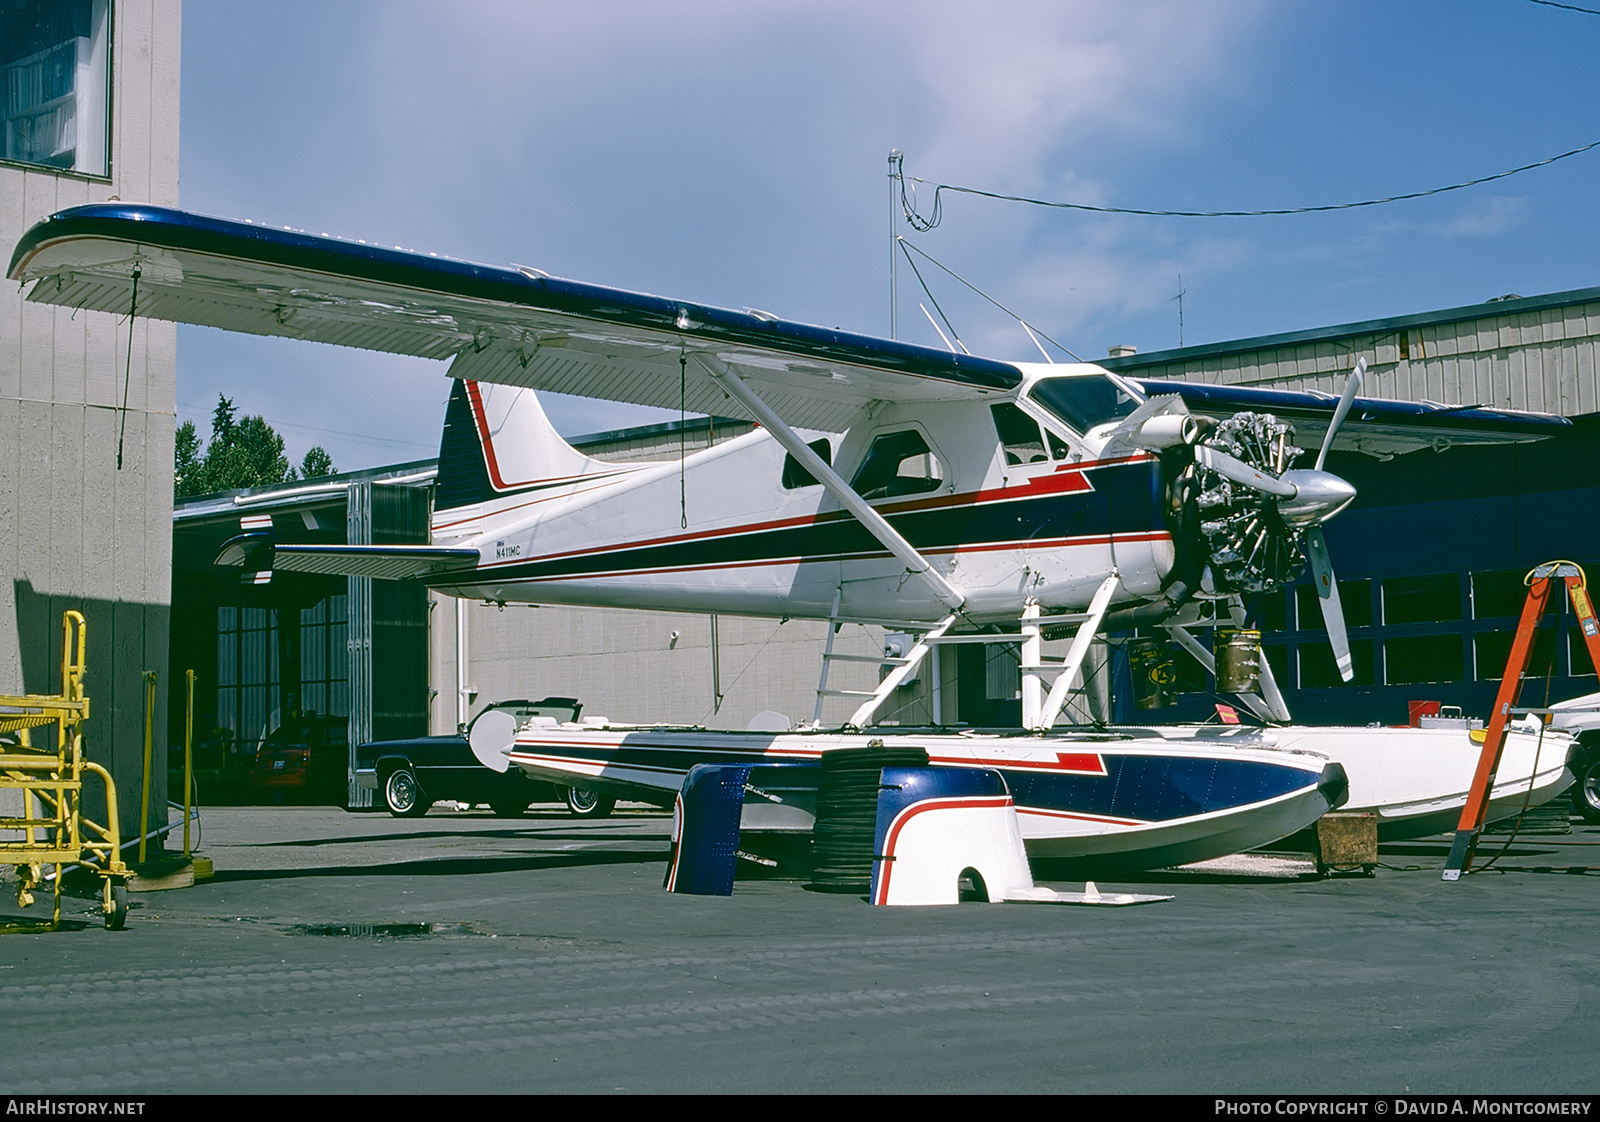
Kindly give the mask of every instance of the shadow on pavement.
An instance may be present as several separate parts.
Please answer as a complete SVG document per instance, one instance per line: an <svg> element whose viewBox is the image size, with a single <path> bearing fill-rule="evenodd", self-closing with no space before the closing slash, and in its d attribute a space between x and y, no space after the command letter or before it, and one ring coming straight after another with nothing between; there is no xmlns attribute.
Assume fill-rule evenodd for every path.
<svg viewBox="0 0 1600 1122"><path fill-rule="evenodd" d="M230 848L245 849L301 848L382 842L423 841L456 838L467 840L480 839L510 840L607 841L622 839L637 839L642 836L638 830L601 827L590 827L579 831L567 826L564 832L550 832L542 828L515 827L487 830L425 830L265 841L245 843L230 843ZM664 839L671 822L663 820L660 835Z"/></svg>
<svg viewBox="0 0 1600 1122"><path fill-rule="evenodd" d="M348 865L307 868L219 870L206 884L318 877L468 876L624 864L664 864L668 855L661 849L551 854L506 857L450 857L365 865Z"/></svg>

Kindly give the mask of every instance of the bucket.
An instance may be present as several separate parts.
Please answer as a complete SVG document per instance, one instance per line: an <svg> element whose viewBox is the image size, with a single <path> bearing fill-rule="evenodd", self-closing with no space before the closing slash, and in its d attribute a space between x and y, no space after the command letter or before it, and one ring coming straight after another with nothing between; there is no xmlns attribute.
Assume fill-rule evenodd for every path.
<svg viewBox="0 0 1600 1122"><path fill-rule="evenodd" d="M1218 692L1239 693L1252 693L1259 688L1261 653L1260 649L1261 633L1255 630L1233 629L1219 629L1216 633L1214 651Z"/></svg>
<svg viewBox="0 0 1600 1122"><path fill-rule="evenodd" d="M1146 638L1132 641L1128 647L1135 702L1137 709L1158 709L1171 706L1175 675L1172 654L1167 643L1160 639Z"/></svg>

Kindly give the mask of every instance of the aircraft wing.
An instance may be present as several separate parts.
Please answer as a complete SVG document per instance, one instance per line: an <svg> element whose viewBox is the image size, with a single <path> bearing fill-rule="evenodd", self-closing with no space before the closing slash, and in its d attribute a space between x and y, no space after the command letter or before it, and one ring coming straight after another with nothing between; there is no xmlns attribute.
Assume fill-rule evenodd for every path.
<svg viewBox="0 0 1600 1122"><path fill-rule="evenodd" d="M1556 436L1571 429L1571 421L1565 417L1476 406L1452 406L1356 397L1347 419L1334 438L1334 451L1357 451L1382 458L1422 449L1437 449L1454 445L1522 442ZM1320 446L1338 400L1334 396L1233 385L1150 380L1123 376L1151 397L1178 395L1191 413L1222 419L1242 411L1267 412L1294 426L1296 444L1312 451Z"/></svg>
<svg viewBox="0 0 1600 1122"><path fill-rule="evenodd" d="M872 401L927 402L967 399L1016 387L1022 376L1011 364L781 320L764 313L732 311L555 278L535 269L497 267L139 204L105 203L67 209L32 227L16 246L8 276L31 284L30 301L278 336L451 361L451 376L700 413L725 413L728 396L692 361L680 367L684 352L711 354L731 366L790 426L840 432Z"/></svg>

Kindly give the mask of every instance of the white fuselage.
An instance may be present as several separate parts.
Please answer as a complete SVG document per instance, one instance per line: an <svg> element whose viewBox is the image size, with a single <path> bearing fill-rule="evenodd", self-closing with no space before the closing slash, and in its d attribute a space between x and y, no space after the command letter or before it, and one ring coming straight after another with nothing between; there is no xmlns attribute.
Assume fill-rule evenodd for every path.
<svg viewBox="0 0 1600 1122"><path fill-rule="evenodd" d="M476 547L482 559L479 568L439 587L448 593L490 600L791 617L827 617L838 595L840 614L912 621L940 619L949 610L818 483L786 477L786 453L767 431L759 430L674 461L607 465L567 449L520 466L515 448L552 445L544 418L528 416L531 394L497 417L494 398L519 391L483 387L480 425L502 495L471 507L440 510L434 518L434 543ZM1082 608L1110 570L1120 574L1122 601L1155 595L1172 565L1175 544L1162 512L1160 463L1151 453L1132 449L1111 460L1096 458L1104 436L1088 440L1055 420L1027 458L998 440L992 405L1010 405L1034 424L1044 424L1031 402L1009 395L994 402L954 402L907 408L887 404L843 435L805 433L806 440L827 441L830 462L964 597L963 609L971 619L1016 618L1026 598L1063 610ZM883 448L913 447L885 470ZM871 488L875 470L884 484Z"/></svg>

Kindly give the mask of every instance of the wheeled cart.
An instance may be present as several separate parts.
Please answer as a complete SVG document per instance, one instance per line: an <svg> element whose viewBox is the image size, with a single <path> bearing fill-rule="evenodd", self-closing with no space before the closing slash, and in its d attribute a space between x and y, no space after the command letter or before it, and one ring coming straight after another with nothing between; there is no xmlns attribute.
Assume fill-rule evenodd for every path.
<svg viewBox="0 0 1600 1122"><path fill-rule="evenodd" d="M81 613L71 610L64 612L60 695L0 696L0 799L8 789L21 792L21 817L0 817L0 861L15 864L19 878L18 902L23 908L33 904L34 890L50 879L54 902L48 930L60 927L62 867L73 863L92 869L102 878L104 919L107 929L122 929L127 915L127 880L131 873L121 859L115 786L107 770L83 757L82 727L89 714L89 701L83 693L87 625ZM90 773L104 782L108 824L95 823L82 813L83 780Z"/></svg>

